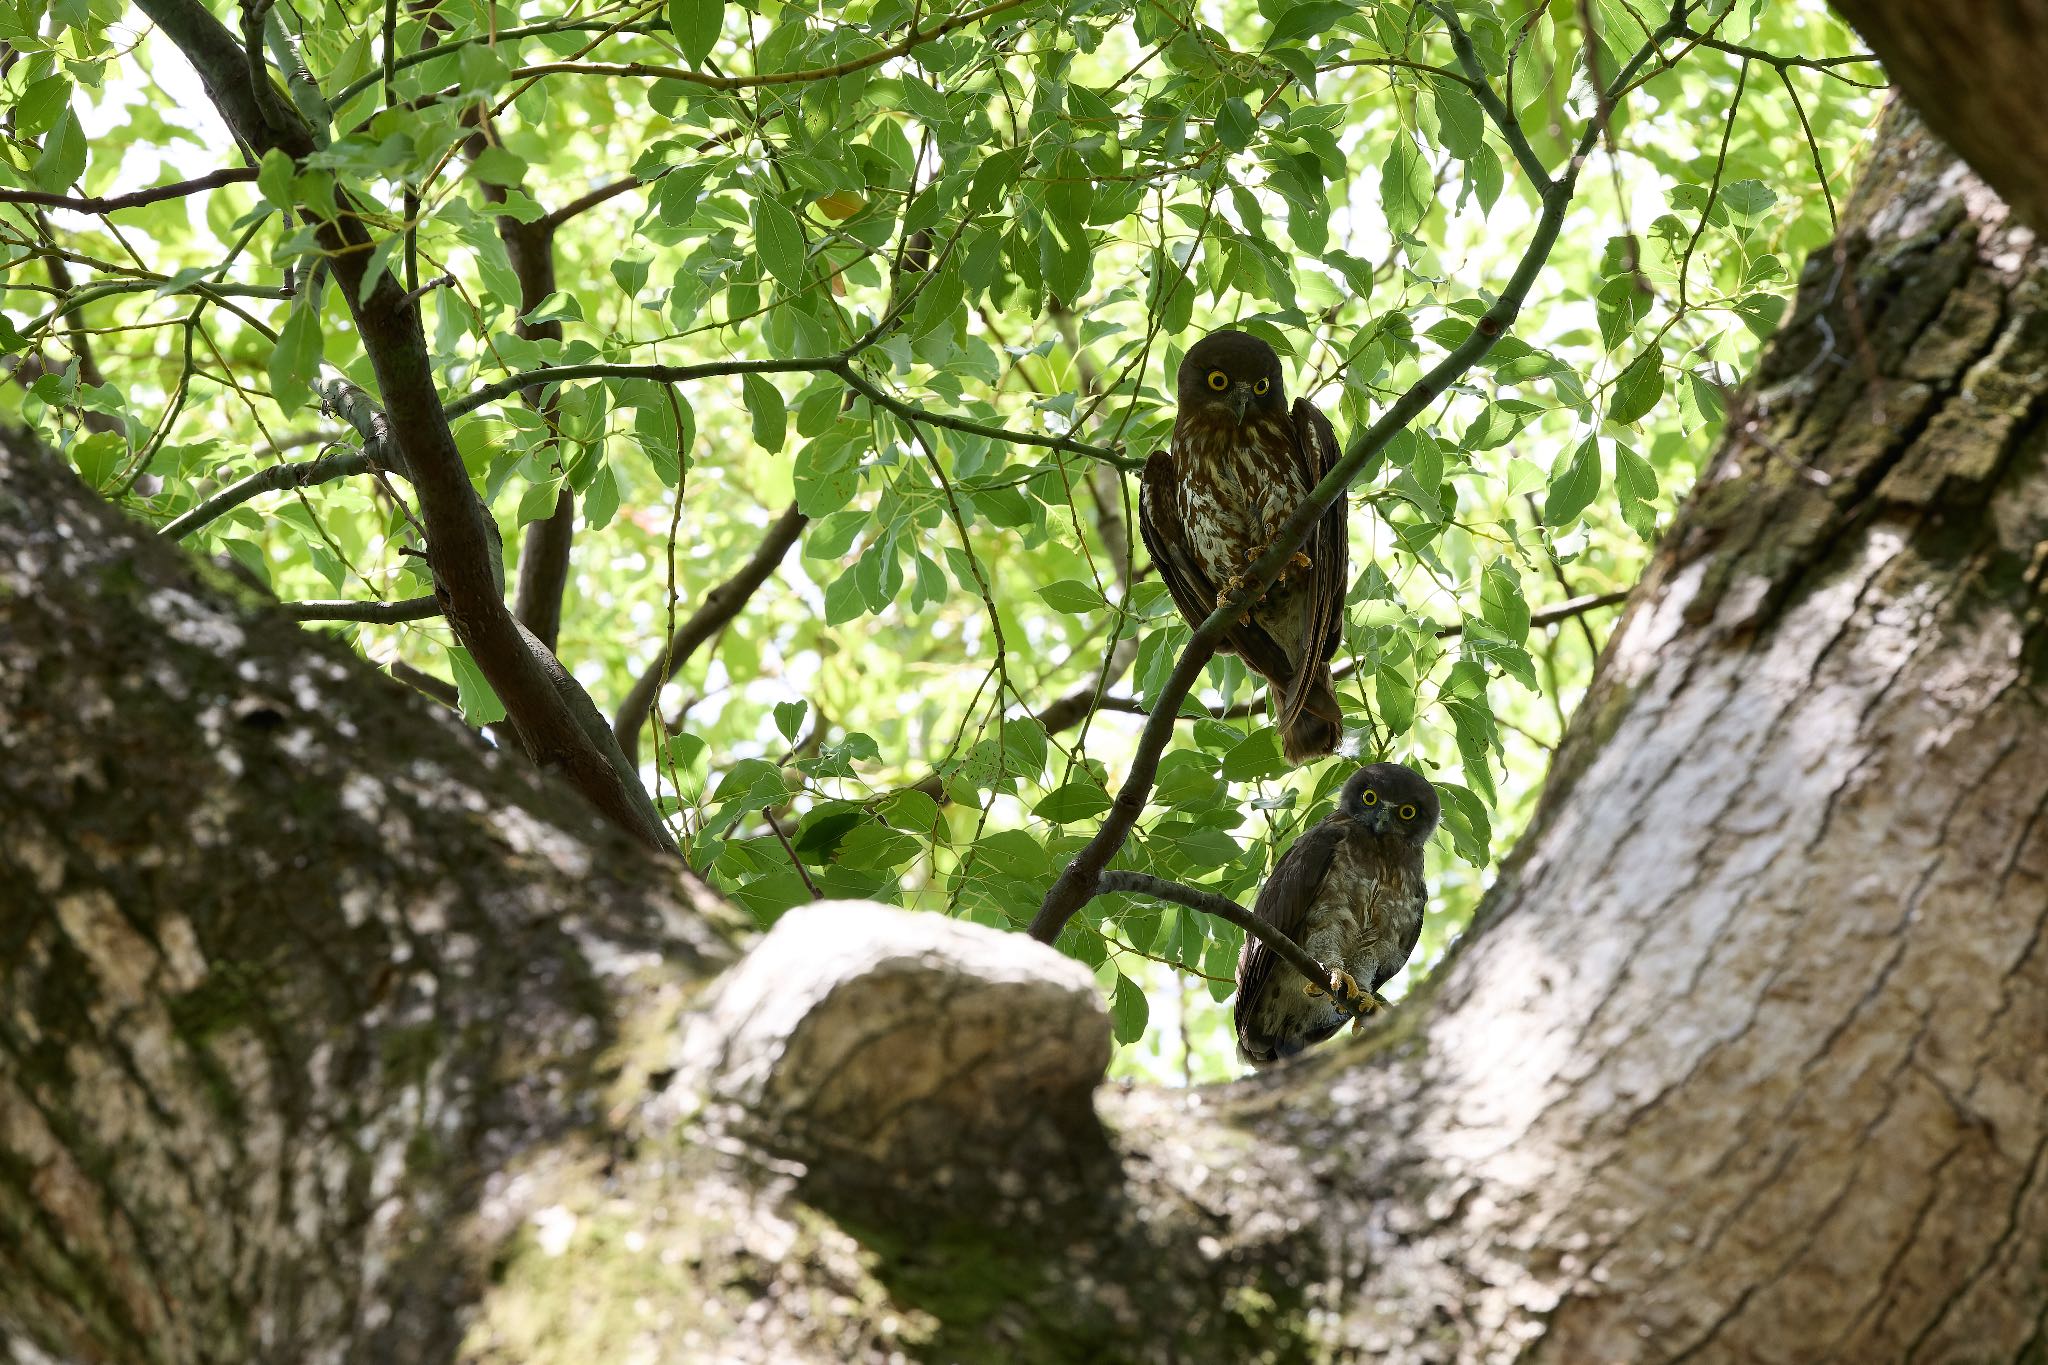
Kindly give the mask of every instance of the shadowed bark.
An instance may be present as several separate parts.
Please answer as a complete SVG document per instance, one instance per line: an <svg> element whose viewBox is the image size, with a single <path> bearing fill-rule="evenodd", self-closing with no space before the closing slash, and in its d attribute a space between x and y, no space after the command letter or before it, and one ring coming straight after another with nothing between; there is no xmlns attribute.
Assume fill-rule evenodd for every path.
<svg viewBox="0 0 2048 1365"><path fill-rule="evenodd" d="M1098 1127L1077 1099L1099 1066L1101 1021L1065 965L1020 937L868 908L833 926L899 946L791 960L772 934L707 997L695 988L727 961L721 909L545 779L499 760L435 709L198 577L43 460L9 449L0 473L0 874L26 891L0 910L0 1359L937 1360L2038 1361L2048 1349L2048 544L2048 269L1998 201L1909 119L1892 118L1834 248L1807 264L1798 303L1609 644L1541 807L1462 948L1381 1027L1250 1082L1192 1092L1097 1092ZM1003 1086L931 1086L1002 1031L1018 1015ZM1030 1135L1022 1168L991 1158L1009 1132Z"/></svg>

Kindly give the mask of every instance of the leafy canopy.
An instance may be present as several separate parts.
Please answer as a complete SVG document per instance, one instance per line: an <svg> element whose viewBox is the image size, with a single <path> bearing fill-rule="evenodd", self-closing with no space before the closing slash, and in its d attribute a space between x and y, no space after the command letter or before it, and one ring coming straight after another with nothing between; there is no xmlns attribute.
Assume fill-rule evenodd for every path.
<svg viewBox="0 0 2048 1365"><path fill-rule="evenodd" d="M801 544L683 663L639 738L642 771L695 867L765 922L812 894L874 897L1014 927L1109 805L1146 711L1189 636L1132 539L1132 469L1169 431L1173 368L1194 337L1225 323L1260 333L1348 438L1470 332L1528 246L1538 194L1432 6L1394 1L1004 0L943 10L898 0L840 6L693 0L591 6L295 2L260 20L270 88L319 130L317 151L245 163L174 46L119 0L6 0L5 301L0 338L17 378L0 405L45 432L105 494L262 579L283 598L399 603L431 593L405 481L362 471L217 507L210 500L258 471L362 448L361 428L320 398L342 376L375 399L376 381L302 206L340 203L371 227L370 287L388 272L419 292L430 362L517 581L521 535L557 514L574 535L557 653L606 712L664 658L669 632L740 568L793 503ZM1597 95L1667 16L1626 1L1462 4L1473 64L1545 168L1560 170L1590 120L1598 143L1514 331L1392 445L1378 479L1353 493L1353 585L1339 667L1352 747L1420 765L1445 795L1424 962L1465 922L1491 857L1519 825L1608 619L1595 610L1540 626L1544 608L1627 587L1724 417L1731 387L1786 305L1790 263L1822 243L1873 108L1848 32L1816 6L1700 3L1609 108ZM1217 659L1161 765L1152 804L1117 863L1249 900L1278 850L1326 808L1348 762L1290 772L1243 667ZM1214 1075L1228 1051L1221 1011L1241 932L1180 908L1110 896L1091 903L1061 945L1098 968L1135 1065ZM433 679L480 725L503 710L442 619L432 616L345 628L373 661ZM100 213L54 204L227 171L223 182ZM628 373L648 364L694 367L679 384ZM527 386L499 382L555 366L577 377ZM1157 1004L1183 1026L1146 1029Z"/></svg>

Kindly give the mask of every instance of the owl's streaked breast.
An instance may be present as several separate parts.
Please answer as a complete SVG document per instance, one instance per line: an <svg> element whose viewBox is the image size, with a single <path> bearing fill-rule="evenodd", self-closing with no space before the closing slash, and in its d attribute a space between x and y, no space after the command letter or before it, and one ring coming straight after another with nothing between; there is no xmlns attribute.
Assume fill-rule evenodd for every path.
<svg viewBox="0 0 2048 1365"><path fill-rule="evenodd" d="M1177 473L1180 520L1189 546L1207 577L1220 584L1244 568L1248 554L1264 551L1271 531L1296 508L1310 487L1296 457L1292 427L1284 415L1258 411L1239 426L1222 413L1204 410L1184 415L1175 427L1171 447Z"/></svg>

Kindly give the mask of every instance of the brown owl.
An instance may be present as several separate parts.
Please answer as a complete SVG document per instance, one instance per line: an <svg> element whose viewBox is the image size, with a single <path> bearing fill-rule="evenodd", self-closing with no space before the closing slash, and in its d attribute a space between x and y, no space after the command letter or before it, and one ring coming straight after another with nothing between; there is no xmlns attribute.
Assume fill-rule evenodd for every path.
<svg viewBox="0 0 2048 1365"><path fill-rule="evenodd" d="M1267 343L1246 333L1219 330L1189 349L1179 366L1177 412L1169 450L1152 453L1141 476L1140 525L1145 543L1183 618L1198 626L1241 581L1241 572L1270 547L1282 523L1340 456L1331 425L1305 398L1286 403L1279 358ZM1235 652L1270 684L1273 714L1288 762L1299 763L1332 751L1342 736L1342 715L1327 666L1341 638L1343 600L1348 586L1347 497L1334 500L1279 578L1224 637L1218 652Z"/></svg>
<svg viewBox="0 0 2048 1365"><path fill-rule="evenodd" d="M1280 859L1257 897L1254 913L1298 942L1316 961L1332 969L1332 981L1309 983L1255 938L1248 936L1238 964L1234 1018L1240 1059L1265 1066L1333 1036L1347 1016L1327 994L1333 988L1352 1002L1383 1009L1378 989L1404 966L1418 941L1428 899L1422 850L1439 820L1439 801L1429 782L1404 764L1376 763L1361 768L1345 782L1333 813L1295 841Z"/></svg>

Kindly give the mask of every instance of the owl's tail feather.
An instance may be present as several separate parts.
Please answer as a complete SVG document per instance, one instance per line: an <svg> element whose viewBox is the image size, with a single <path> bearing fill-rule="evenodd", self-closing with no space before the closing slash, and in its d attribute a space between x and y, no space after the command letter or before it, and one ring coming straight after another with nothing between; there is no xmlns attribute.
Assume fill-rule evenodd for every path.
<svg viewBox="0 0 2048 1365"><path fill-rule="evenodd" d="M1283 752L1288 762L1296 765L1333 752L1342 737L1342 711L1334 692L1328 664L1319 662L1313 669L1301 669L1284 688L1276 681L1272 688L1273 709L1281 735Z"/></svg>

